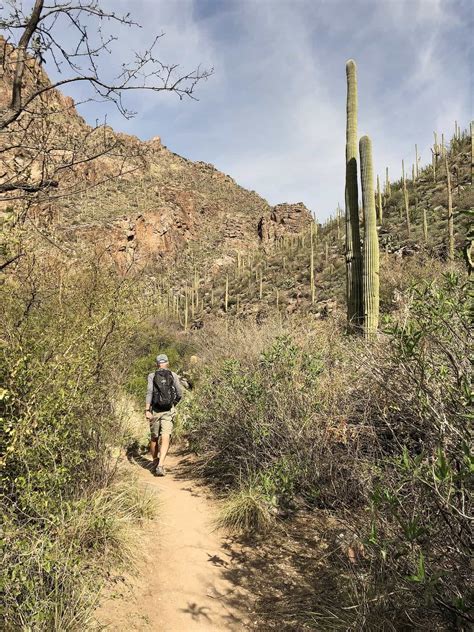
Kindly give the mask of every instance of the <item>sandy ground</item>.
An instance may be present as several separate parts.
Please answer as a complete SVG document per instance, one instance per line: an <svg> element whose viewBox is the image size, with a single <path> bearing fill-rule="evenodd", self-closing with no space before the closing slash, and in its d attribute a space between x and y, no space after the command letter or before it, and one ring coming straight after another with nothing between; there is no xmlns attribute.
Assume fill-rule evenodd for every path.
<svg viewBox="0 0 474 632"><path fill-rule="evenodd" d="M148 462L142 459L126 465L137 472L141 483L156 493L159 505L156 519L146 524L145 543L145 555L141 557L134 572L118 580L108 591L96 613L100 629L119 631L134 630L164 632L183 632L225 630L233 632L250 629L251 625L248 614L251 601L248 594L233 581L233 574L236 579L242 575L233 548L228 545L225 535L215 530L214 523L217 511L216 503L205 489L186 475L186 458L171 453L166 461L167 477L155 478L146 468Z"/></svg>

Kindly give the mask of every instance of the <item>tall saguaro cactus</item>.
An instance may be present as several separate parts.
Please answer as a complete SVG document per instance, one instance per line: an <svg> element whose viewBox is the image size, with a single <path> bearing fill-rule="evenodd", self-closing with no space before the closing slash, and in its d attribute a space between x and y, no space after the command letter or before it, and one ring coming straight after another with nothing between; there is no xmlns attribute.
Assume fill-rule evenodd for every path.
<svg viewBox="0 0 474 632"><path fill-rule="evenodd" d="M356 64L352 59L346 63L347 93L346 150L346 183L345 187L346 225L346 284L347 306L347 317L349 324L356 327L361 325L363 320L362 275L362 264L360 239L357 170L357 73Z"/></svg>
<svg viewBox="0 0 474 632"><path fill-rule="evenodd" d="M365 232L364 241L364 259L363 274L364 334L366 338L373 338L376 334L378 328L379 314L379 249L377 229L377 220L375 203L371 139L367 136L362 136L359 144L360 152L361 177Z"/></svg>

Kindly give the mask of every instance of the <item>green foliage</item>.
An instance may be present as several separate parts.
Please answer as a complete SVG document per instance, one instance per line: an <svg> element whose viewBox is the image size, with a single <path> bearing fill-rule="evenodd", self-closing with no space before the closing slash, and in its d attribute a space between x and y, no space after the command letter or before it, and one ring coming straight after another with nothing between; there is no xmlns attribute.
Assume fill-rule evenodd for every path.
<svg viewBox="0 0 474 632"><path fill-rule="evenodd" d="M192 446L203 458L200 471L221 490L230 495L222 520L225 525L251 532L270 528L280 511L291 512L298 506L317 508L332 515L340 530L349 532L356 543L352 571L336 553L328 553L327 565L332 571L331 611L323 618L316 618L322 629L393 629L393 619L401 629L451 629L468 621L470 568L469 509L473 464L469 433L472 425L471 367L472 347L468 308L469 286L460 274L448 274L410 288L403 297L407 306L403 320L389 319L382 339L366 348L364 341L347 338L333 331L310 337L306 328L277 336L260 351L254 336L250 345L230 335L225 348L240 350L232 360L210 362L192 402L186 429ZM321 576L300 577L313 587L293 611L298 621L304 608L311 612L318 611ZM267 527L262 515L272 517Z"/></svg>
<svg viewBox="0 0 474 632"><path fill-rule="evenodd" d="M325 465L331 455L325 451L329 429L335 421L328 412L327 396L324 392L325 385L319 385L320 378L324 378L327 348L315 351L286 334L277 337L257 356L249 354L249 358L222 361L208 368L200 387L193 398L186 428L191 445L196 452L207 454L203 473L221 486L241 489L242 476L260 490L269 504L284 507L292 503L296 496L301 496L309 503L338 503L338 498L333 489L325 487L322 481L326 478ZM350 485L353 478L344 471L341 482L341 490Z"/></svg>
<svg viewBox="0 0 474 632"><path fill-rule="evenodd" d="M5 557L2 572L2 584L6 594L4 619L6 630L82 630L87 626L101 576L113 562L125 562L127 555L125 537L128 526L148 512L145 501L138 502L131 490L109 488L116 462L111 457L112 449L120 446L123 432L116 404L129 357L129 345L137 325L136 314L128 307L135 303L136 281L116 276L116 271L100 261L66 271L64 261L45 258L25 258L12 274L4 278L2 310L4 329L1 368L3 383L1 398L3 430L2 441L1 483L4 491L3 504Z"/></svg>

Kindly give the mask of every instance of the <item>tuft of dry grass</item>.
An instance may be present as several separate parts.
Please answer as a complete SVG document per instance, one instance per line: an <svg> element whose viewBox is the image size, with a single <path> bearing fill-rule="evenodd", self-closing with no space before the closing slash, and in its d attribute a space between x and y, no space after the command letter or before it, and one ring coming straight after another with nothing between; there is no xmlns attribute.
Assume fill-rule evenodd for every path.
<svg viewBox="0 0 474 632"><path fill-rule="evenodd" d="M269 532L275 525L275 514L264 492L255 481L245 481L240 489L231 493L226 500L223 505L216 523L219 528L223 528L231 532L252 535Z"/></svg>

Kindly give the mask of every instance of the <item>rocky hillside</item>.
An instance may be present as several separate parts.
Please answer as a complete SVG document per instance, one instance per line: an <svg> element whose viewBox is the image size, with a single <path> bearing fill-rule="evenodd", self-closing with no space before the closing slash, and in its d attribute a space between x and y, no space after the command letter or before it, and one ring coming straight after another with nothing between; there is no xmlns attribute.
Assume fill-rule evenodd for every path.
<svg viewBox="0 0 474 632"><path fill-rule="evenodd" d="M11 149L3 153L0 186L20 181L24 183L22 203L27 198L31 216L42 230L51 233L67 248L73 250L84 244L109 251L121 267L134 262L137 267L153 267L154 262L192 252L193 259L210 260L207 265L220 264L230 252L253 250L284 234L301 232L311 223L311 215L303 204L271 206L255 192L244 189L230 177L209 164L187 160L166 148L158 136L144 143L135 137L117 133L108 126L90 127L77 112L73 100L56 90L49 90L35 100L25 113L8 130L4 140ZM12 86L16 50L0 37L0 109L8 107ZM23 89L27 93L38 85L50 86L48 76L31 58ZM18 203L18 191L6 191L0 202L4 209ZM39 182L49 184L32 191Z"/></svg>
<svg viewBox="0 0 474 632"><path fill-rule="evenodd" d="M179 321L185 327L186 293L188 309L188 327L200 328L211 315L254 319L258 322L275 313L285 316L298 312L314 319L324 318L335 311L345 314L345 228L343 215L339 215L316 227L313 236L313 258L311 254L311 233L308 228L297 235L284 235L274 240L273 248L261 249L242 257L233 256L227 267L210 273L205 268L189 264L162 282L157 291L165 305ZM381 282L380 293L382 313L386 314L399 307L401 296L411 282L428 278L447 268L448 221L447 216L448 199L446 171L440 160L438 171L434 179L432 165L421 169L417 180L406 180L411 231L408 235L405 204L401 181L392 182L382 196L383 218L378 227L381 252L380 267ZM474 210L474 190L471 184L471 138L466 133L459 139L453 139L448 150L448 161L451 177L455 246L455 260L463 266L464 251L468 242L470 219ZM311 261L314 261L314 291L311 290Z"/></svg>

